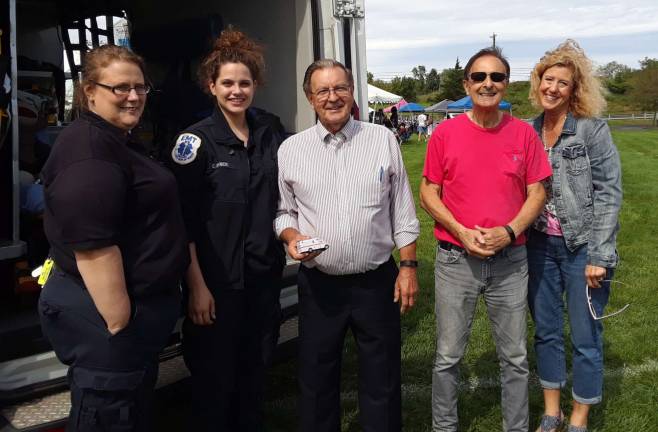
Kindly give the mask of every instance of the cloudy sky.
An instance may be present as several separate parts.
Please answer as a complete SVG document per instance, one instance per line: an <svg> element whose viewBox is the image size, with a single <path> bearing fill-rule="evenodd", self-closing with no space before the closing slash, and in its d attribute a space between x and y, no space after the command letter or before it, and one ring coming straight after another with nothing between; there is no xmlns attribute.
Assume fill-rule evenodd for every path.
<svg viewBox="0 0 658 432"><path fill-rule="evenodd" d="M526 79L532 67L546 50L553 48L566 38L576 39L594 61L600 65L614 60L635 68L639 67L638 60L648 57L658 59L658 0L606 0L602 1L580 0L527 1L507 0L498 1L492 0L440 1L436 0L365 0L367 52L368 70L378 78L387 80L396 75L409 74L414 66L425 65L428 71L433 67L439 70L454 66L457 56L463 66L471 55L481 48L492 44L491 34L496 33L496 43L510 60L513 80Z"/></svg>

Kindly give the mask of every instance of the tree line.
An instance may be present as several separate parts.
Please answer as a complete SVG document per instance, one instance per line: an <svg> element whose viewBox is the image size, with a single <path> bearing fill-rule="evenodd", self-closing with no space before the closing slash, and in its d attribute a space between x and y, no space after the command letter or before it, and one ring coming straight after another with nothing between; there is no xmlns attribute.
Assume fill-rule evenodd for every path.
<svg viewBox="0 0 658 432"><path fill-rule="evenodd" d="M462 84L463 76L463 70L458 57L454 67L445 69L439 72L435 68L431 68L429 73L424 65L420 65L412 69L412 76L396 76L389 82L374 78L373 74L369 72L367 74L368 83L403 97L408 101L416 101L419 95L431 94L428 98L428 102L436 102L446 99L457 100L465 95Z"/></svg>
<svg viewBox="0 0 658 432"><path fill-rule="evenodd" d="M658 59L645 57L644 59L639 61L640 69L633 69L625 65L613 61L599 68L598 73L607 89L612 94L617 95L626 96L636 104L641 109L651 111L658 111Z"/></svg>
<svg viewBox="0 0 658 432"><path fill-rule="evenodd" d="M627 100L627 105L633 109L653 111L658 111L658 59L646 57L639 61L640 69L634 69L626 65L613 61L598 68L597 73L611 97ZM390 81L375 79L372 73L368 72L368 83L401 96L408 101L417 101L421 94L427 102L436 102L446 99L457 100L465 95L462 84L464 71L457 57L455 67L444 69L439 73L434 67L428 71L424 65L415 66L412 70L412 76L396 76Z"/></svg>

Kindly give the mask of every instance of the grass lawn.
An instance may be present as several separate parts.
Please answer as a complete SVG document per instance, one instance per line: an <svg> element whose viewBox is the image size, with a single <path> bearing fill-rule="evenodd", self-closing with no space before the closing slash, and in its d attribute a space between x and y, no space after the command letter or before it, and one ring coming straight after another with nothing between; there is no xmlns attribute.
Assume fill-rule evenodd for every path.
<svg viewBox="0 0 658 432"><path fill-rule="evenodd" d="M658 431L658 265L654 262L658 256L658 242L654 236L658 229L658 219L654 213L658 203L658 129L630 130L613 125L613 136L622 156L624 188L624 204L621 216L622 228L617 243L622 260L615 277L626 284L611 295L611 309L616 309L629 302L633 305L623 314L605 321L605 377L604 400L591 413L590 431ZM421 223L421 236L418 242L420 296L417 306L403 318L402 374L404 431L431 431L431 371L435 346L433 271L435 251L431 219L419 208L418 213ZM497 359L484 306L480 302L473 325L471 338L461 371L463 384L459 402L461 431L501 431L501 414ZM271 431L293 431L297 428L296 395L296 361L292 360L273 369L269 384L266 419ZM358 419L355 346L349 337L344 352L342 391L343 431L359 431ZM426 144L412 140L403 146L404 158L414 192L417 196ZM541 391L533 374L530 393L531 431L536 428L542 412ZM531 370L535 370L534 354L532 350L532 324L528 318ZM569 414L570 387L564 393L563 409Z"/></svg>

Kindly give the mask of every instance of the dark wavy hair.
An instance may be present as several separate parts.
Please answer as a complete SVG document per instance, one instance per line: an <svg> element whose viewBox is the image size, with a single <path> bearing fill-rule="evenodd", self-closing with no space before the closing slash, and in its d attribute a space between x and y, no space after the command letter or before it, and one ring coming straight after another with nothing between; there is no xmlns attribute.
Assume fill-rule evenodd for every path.
<svg viewBox="0 0 658 432"><path fill-rule="evenodd" d="M211 51L204 59L199 66L198 75L199 83L205 92L209 92L208 84L216 80L220 71L221 65L227 63L242 63L248 68L254 81L261 85L264 83L264 74L265 64L263 52L264 47L239 30L230 28L223 31L219 37L215 42Z"/></svg>

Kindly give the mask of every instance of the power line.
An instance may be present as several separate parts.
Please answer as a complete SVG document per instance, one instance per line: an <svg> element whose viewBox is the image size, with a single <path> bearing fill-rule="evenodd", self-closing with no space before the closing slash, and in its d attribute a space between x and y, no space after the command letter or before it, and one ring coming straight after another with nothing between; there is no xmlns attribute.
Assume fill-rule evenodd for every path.
<svg viewBox="0 0 658 432"><path fill-rule="evenodd" d="M397 77L413 77L413 73L405 72L399 71L401 72L397 72L377 73L372 72L374 79L389 79ZM513 68L510 75L513 76L519 76L530 75L533 69L534 68ZM441 73L439 71L439 76Z"/></svg>

